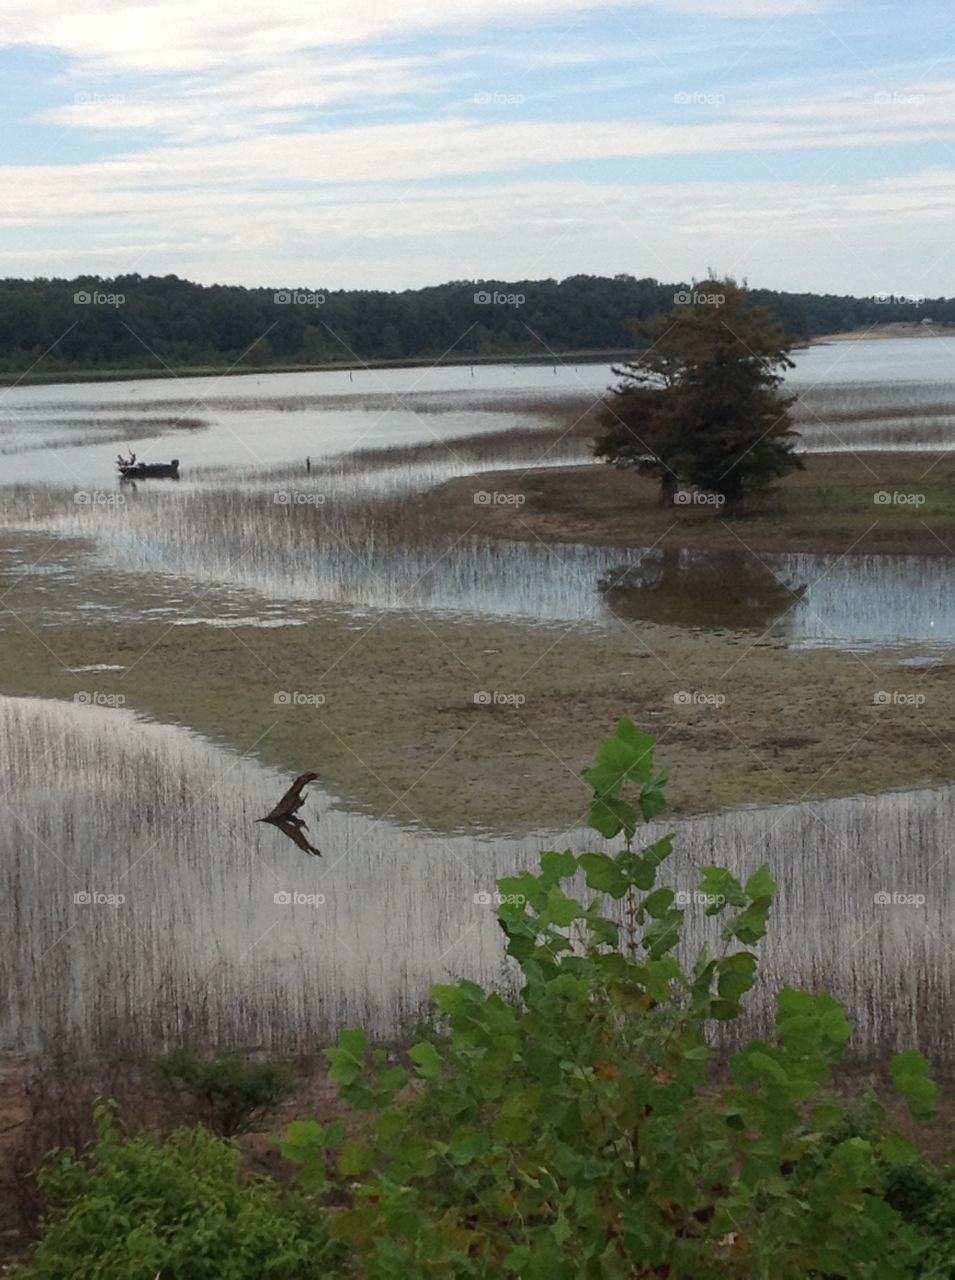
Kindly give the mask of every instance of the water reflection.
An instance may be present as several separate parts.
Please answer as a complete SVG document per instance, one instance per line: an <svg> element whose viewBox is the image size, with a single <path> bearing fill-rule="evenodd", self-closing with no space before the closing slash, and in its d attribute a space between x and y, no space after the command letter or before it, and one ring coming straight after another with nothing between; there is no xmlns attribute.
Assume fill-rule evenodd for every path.
<svg viewBox="0 0 955 1280"><path fill-rule="evenodd" d="M338 810L321 790L307 797L304 816L312 825L320 812L324 859L307 857L259 819L288 782L278 774L174 727L142 723L125 710L0 698L0 744L7 767L0 819L0 909L5 943L0 956L0 1046L9 1049L151 1049L176 1038L310 1052L329 1042L340 1024L362 1024L378 1035L395 1035L420 1011L429 983L467 976L491 985L503 978L501 936L487 899L497 877L534 863L541 847L601 847L580 829L520 839L430 835ZM767 860L781 888L763 958L763 981L750 1002L749 1030L766 1021L771 993L783 982L828 989L846 1001L858 1029L858 1052L915 1043L928 1052L949 1057L955 1047L955 898L946 861L955 824L955 787L733 812L676 823L677 851L666 881L688 897L698 884L697 867L718 860L743 877ZM687 928L693 950L711 935L712 923L689 897Z"/></svg>
<svg viewBox="0 0 955 1280"><path fill-rule="evenodd" d="M597 581L605 603L616 615L628 621L646 621L670 625L764 631L774 626L776 635L794 639L790 610L806 595L807 585L790 586L775 575L758 559L733 550L707 553L676 549L650 551L635 565L615 565Z"/></svg>
<svg viewBox="0 0 955 1280"><path fill-rule="evenodd" d="M200 617L302 621L319 609L403 609L524 620L547 624L631 625L646 622L728 629L748 636L765 632L789 646L873 649L918 645L933 653L955 645L955 604L950 557L871 554L845 556L604 548L586 545L491 541L475 530L463 536L438 532L422 509L397 490L390 496L356 497L349 474L337 492L328 476L313 482L320 504L276 502L276 487L138 493L122 505L81 505L55 490L22 490L6 508L11 528L29 524L55 535L54 550L31 569L25 557L16 558L7 574L30 582L38 608L50 608L49 624L102 613L104 617L163 617L188 623ZM94 538L97 552L84 560L98 571L88 580L67 569L65 547L82 547L81 538ZM122 569L113 583L107 568L117 565Z"/></svg>

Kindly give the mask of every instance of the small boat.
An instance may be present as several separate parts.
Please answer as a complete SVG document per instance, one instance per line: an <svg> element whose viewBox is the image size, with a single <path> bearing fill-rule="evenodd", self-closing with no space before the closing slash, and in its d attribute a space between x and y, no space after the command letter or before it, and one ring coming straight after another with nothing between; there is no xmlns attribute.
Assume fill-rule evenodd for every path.
<svg viewBox="0 0 955 1280"><path fill-rule="evenodd" d="M128 480L135 480L149 478L162 478L179 479L179 459L174 459L167 463L150 463L136 461L134 456L128 460L122 459L118 460L117 464L121 479Z"/></svg>

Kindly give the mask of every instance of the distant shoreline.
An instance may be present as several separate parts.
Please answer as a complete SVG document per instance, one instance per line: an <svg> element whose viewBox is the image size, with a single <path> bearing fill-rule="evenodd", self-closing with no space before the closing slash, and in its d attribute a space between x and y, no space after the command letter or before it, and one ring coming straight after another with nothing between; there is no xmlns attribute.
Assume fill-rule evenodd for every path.
<svg viewBox="0 0 955 1280"><path fill-rule="evenodd" d="M290 373L320 373L409 368L458 367L489 365L543 366L576 363L614 363L631 359L635 353L633 349L588 349L556 352L552 354L503 354L462 357L451 354L435 358L347 361L311 365L291 364L273 364L258 366L193 366L165 369L148 368L128 369L86 369L46 372L0 372L0 387L83 384L91 382L117 382L147 380L175 380L208 377L231 378ZM921 339L937 337L940 326L925 327L920 324L897 323L817 336L793 346L794 351L837 342L904 338Z"/></svg>
<svg viewBox="0 0 955 1280"><path fill-rule="evenodd" d="M893 323L824 335L811 339L809 346L824 345L829 343L865 340L913 339L938 338L940 329L945 336L955 336L955 330L945 325L924 326L920 323Z"/></svg>
<svg viewBox="0 0 955 1280"><path fill-rule="evenodd" d="M599 350L567 351L544 355L494 355L408 359L337 362L318 365L280 364L233 367L209 366L163 369L148 368L123 370L89 369L49 372L0 372L0 386L68 385L75 383L198 378L203 377L244 377L283 373L317 373L406 368L463 367L474 365L548 365L576 363L612 363L631 358L635 352L629 350Z"/></svg>

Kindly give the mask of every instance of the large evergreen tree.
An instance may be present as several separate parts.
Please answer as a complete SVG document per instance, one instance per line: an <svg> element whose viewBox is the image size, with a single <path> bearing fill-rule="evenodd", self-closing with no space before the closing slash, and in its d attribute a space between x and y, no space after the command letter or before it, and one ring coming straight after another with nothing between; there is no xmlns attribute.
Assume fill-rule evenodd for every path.
<svg viewBox="0 0 955 1280"><path fill-rule="evenodd" d="M796 437L788 410L794 401L780 390L784 371L792 366L789 339L769 308L751 305L745 290L731 280L706 280L680 296L672 311L634 326L645 347L632 362L615 370L621 379L601 413L602 436L595 442L595 454L617 465L629 465L660 478L662 500L671 499L681 483L721 496L728 516L739 514L746 494L764 487L802 463L793 450Z"/></svg>

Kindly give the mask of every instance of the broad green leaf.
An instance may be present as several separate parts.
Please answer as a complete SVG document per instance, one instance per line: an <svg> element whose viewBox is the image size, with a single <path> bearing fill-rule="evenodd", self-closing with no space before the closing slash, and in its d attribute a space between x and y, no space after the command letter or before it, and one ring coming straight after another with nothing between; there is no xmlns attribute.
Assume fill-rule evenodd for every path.
<svg viewBox="0 0 955 1280"><path fill-rule="evenodd" d="M564 894L560 887L555 885L550 890L547 901L547 914L554 923L560 927L565 927L571 924L583 914L583 909L580 903Z"/></svg>
<svg viewBox="0 0 955 1280"><path fill-rule="evenodd" d="M571 877L575 875L578 869L577 859L573 853L569 851L560 852L548 851L541 854L540 859L540 864L543 872L549 877L560 879Z"/></svg>
<svg viewBox="0 0 955 1280"><path fill-rule="evenodd" d="M409 1054L410 1059L414 1062L418 1070L418 1074L427 1080L433 1081L440 1078L441 1060L434 1045L428 1042L421 1042L410 1049Z"/></svg>
<svg viewBox="0 0 955 1280"><path fill-rule="evenodd" d="M930 1075L930 1065L920 1052L914 1049L893 1056L890 1069L893 1083L896 1088L905 1098L912 1116L922 1122L932 1119L935 1114L938 1089Z"/></svg>
<svg viewBox="0 0 955 1280"><path fill-rule="evenodd" d="M370 1169L374 1158L374 1149L358 1142L348 1142L343 1147L337 1162L338 1173L346 1177L352 1177L363 1173Z"/></svg>
<svg viewBox="0 0 955 1280"><path fill-rule="evenodd" d="M675 897L674 891L666 886L649 894L642 904L645 911L653 918L659 918L664 915L671 906Z"/></svg>
<svg viewBox="0 0 955 1280"><path fill-rule="evenodd" d="M752 899L770 898L774 897L777 891L777 886L770 876L768 865L764 864L748 878L744 887L745 894Z"/></svg>
<svg viewBox="0 0 955 1280"><path fill-rule="evenodd" d="M623 831L632 836L636 828L636 813L632 806L624 801L609 797L599 797L592 802L589 818L589 826L608 839L612 839Z"/></svg>

